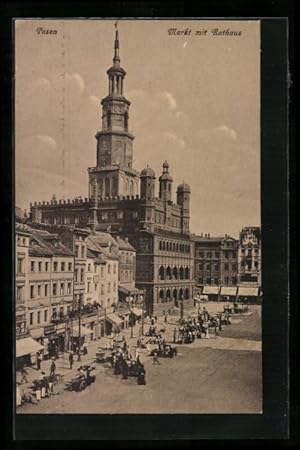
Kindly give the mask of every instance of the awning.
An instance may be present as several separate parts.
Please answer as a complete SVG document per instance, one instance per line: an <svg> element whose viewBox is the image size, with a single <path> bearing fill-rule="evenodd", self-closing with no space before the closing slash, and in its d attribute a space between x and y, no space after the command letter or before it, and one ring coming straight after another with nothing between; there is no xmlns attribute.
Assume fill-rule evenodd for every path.
<svg viewBox="0 0 300 450"><path fill-rule="evenodd" d="M239 287L238 291L238 295L241 296L258 296L258 287Z"/></svg>
<svg viewBox="0 0 300 450"><path fill-rule="evenodd" d="M220 287L218 286L204 286L203 293L204 294L213 294L218 295L219 293Z"/></svg>
<svg viewBox="0 0 300 450"><path fill-rule="evenodd" d="M143 292L144 291L137 289L139 288L134 287L130 288L120 284L118 287L119 291L127 295L133 295L142 294Z"/></svg>
<svg viewBox="0 0 300 450"><path fill-rule="evenodd" d="M35 353L45 348L43 346L36 341L30 337L27 337L22 339L18 339L16 342L16 356L17 358L23 356Z"/></svg>
<svg viewBox="0 0 300 450"><path fill-rule="evenodd" d="M123 320L117 315L113 313L106 315L106 319L113 324L119 325L123 323Z"/></svg>
<svg viewBox="0 0 300 450"><path fill-rule="evenodd" d="M139 308L133 307L131 310L135 316L136 315L137 317L141 317L143 314L143 310Z"/></svg>
<svg viewBox="0 0 300 450"><path fill-rule="evenodd" d="M81 330L81 336L90 335L92 331L81 325L80 332ZM79 326L73 326L73 330L71 327L71 332L73 337L79 337Z"/></svg>
<svg viewBox="0 0 300 450"><path fill-rule="evenodd" d="M224 287L224 285L221 289L221 295L228 296L235 296L237 292L237 287Z"/></svg>

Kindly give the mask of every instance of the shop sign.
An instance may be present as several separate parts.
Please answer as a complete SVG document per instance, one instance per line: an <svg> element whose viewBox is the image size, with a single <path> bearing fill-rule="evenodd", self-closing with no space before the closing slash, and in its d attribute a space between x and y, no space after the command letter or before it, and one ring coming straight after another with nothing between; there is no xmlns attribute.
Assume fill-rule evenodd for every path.
<svg viewBox="0 0 300 450"><path fill-rule="evenodd" d="M18 337L26 333L26 321L20 321L22 322L17 322L16 325L16 336L18 336Z"/></svg>
<svg viewBox="0 0 300 450"><path fill-rule="evenodd" d="M53 324L45 327L44 328L44 332L45 336L48 335L54 334L56 330L55 324L54 326Z"/></svg>
<svg viewBox="0 0 300 450"><path fill-rule="evenodd" d="M57 324L56 329L57 334L59 332L64 332L66 328L66 324L64 323L60 324Z"/></svg>

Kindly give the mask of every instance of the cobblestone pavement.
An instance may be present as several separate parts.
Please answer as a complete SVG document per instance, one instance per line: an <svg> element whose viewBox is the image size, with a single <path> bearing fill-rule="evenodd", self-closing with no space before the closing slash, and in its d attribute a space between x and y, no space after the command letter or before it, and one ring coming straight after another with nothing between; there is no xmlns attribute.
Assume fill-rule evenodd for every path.
<svg viewBox="0 0 300 450"><path fill-rule="evenodd" d="M146 386L138 386L134 377L124 380L119 376L114 375L110 366L96 363L94 358L101 339L90 344L88 356L83 356L81 362L76 362L72 371L68 368L68 359L57 361L57 372L62 372L65 376L65 381L72 378L82 363L92 362L95 367L96 382L81 392L73 392L63 391L63 383L56 388L60 394L40 401L38 405L25 404L18 408L18 413L161 413L257 413L262 411L261 352L260 306L250 306L250 313L246 315L236 315L231 325L225 326L218 336L211 335L211 339L198 339L193 344L177 345L178 356L172 359L160 359L160 365L154 365L146 350L140 350L140 357L146 368ZM133 339L130 329L123 331L133 353L139 330L139 325L133 328ZM177 317L170 317L165 336L167 340L172 340L174 326L178 326ZM207 311L222 310L222 304L205 304ZM158 320L158 327L165 325L163 320ZM51 362L44 362L45 367Z"/></svg>

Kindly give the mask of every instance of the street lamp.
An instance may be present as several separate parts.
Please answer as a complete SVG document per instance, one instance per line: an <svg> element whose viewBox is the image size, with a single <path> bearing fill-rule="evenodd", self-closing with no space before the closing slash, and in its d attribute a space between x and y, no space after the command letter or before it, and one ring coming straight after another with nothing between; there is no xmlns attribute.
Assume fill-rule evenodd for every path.
<svg viewBox="0 0 300 450"><path fill-rule="evenodd" d="M184 312L183 298L183 294L180 299L181 300L180 307L180 318L181 322L183 322Z"/></svg>
<svg viewBox="0 0 300 450"><path fill-rule="evenodd" d="M81 361L81 357L80 353L81 347L81 310L82 298L83 294L81 292L79 295L79 323L78 338L79 342L78 349L78 361Z"/></svg>
<svg viewBox="0 0 300 450"><path fill-rule="evenodd" d="M142 320L142 337L144 334L144 318L145 302L145 288L143 288L143 292L142 296L143 302Z"/></svg>

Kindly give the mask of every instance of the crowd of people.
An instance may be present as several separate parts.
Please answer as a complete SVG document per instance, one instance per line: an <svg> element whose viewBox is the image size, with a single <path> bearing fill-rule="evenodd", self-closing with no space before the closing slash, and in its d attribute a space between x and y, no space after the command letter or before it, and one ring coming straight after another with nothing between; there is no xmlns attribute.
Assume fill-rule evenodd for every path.
<svg viewBox="0 0 300 450"><path fill-rule="evenodd" d="M217 336L222 329L223 325L227 325L231 323L231 314L227 311L214 313L214 314L209 313L204 306L201 312L201 307L198 312L197 318L193 318L186 320L181 320L178 329L174 327L173 340L174 343L192 343L197 338L209 338L209 329L213 329Z"/></svg>
<svg viewBox="0 0 300 450"><path fill-rule="evenodd" d="M127 379L131 375L137 376L137 384L142 385L146 385L146 373L145 368L140 359L138 354L135 360L129 349L127 342L126 342L125 338L115 346L111 353L111 365L114 371L115 376L121 374L123 379Z"/></svg>

